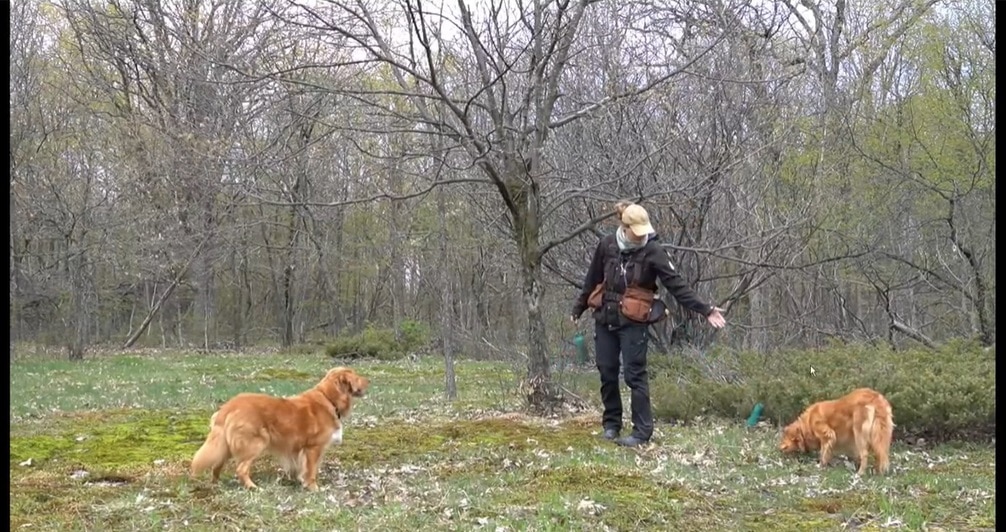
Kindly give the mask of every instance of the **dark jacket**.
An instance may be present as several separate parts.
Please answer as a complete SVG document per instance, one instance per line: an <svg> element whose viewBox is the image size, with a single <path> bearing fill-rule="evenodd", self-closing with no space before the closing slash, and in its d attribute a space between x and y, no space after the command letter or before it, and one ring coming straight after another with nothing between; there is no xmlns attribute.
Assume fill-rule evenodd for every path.
<svg viewBox="0 0 1006 532"><path fill-rule="evenodd" d="M618 299L628 286L633 284L656 292L658 279L680 305L706 317L713 311L713 306L702 301L672 265L668 253L659 244L657 235L652 235L644 246L623 253L618 247L616 237L614 233L601 238L585 277L583 287L574 305L572 315L578 318L587 308L588 297L596 285L604 280L606 284L603 307L595 312L595 319L600 323L616 326L626 324L627 320L621 314L618 307Z"/></svg>

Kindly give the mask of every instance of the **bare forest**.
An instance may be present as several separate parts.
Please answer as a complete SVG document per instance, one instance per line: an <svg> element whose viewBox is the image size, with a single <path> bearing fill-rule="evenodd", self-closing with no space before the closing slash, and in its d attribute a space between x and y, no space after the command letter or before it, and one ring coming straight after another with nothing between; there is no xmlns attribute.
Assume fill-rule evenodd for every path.
<svg viewBox="0 0 1006 532"><path fill-rule="evenodd" d="M220 349L316 344L375 325L396 330L417 323L431 331L430 355L452 357L509 356L526 362L532 398L550 396L550 362L575 331L568 314L599 235L613 229L613 204L623 198L646 205L675 263L700 295L727 310L728 327L719 333L681 307L652 331L659 350L726 348L758 351L821 346L835 341L934 346L961 336L995 343L995 20L992 0L844 0L456 0L14 0L10 5L10 355L32 346L79 358L98 348L150 347Z"/></svg>

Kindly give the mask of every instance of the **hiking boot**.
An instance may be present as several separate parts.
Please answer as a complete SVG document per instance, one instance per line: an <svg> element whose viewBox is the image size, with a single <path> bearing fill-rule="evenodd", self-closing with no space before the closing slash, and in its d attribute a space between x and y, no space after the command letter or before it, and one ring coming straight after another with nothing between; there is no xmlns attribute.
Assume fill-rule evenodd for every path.
<svg viewBox="0 0 1006 532"><path fill-rule="evenodd" d="M642 439L632 435L629 436L615 439L615 443L621 446L628 447L637 447L643 444L647 443L647 440Z"/></svg>
<svg viewBox="0 0 1006 532"><path fill-rule="evenodd" d="M606 440L616 440L619 436L619 429L605 429L602 434L602 438Z"/></svg>

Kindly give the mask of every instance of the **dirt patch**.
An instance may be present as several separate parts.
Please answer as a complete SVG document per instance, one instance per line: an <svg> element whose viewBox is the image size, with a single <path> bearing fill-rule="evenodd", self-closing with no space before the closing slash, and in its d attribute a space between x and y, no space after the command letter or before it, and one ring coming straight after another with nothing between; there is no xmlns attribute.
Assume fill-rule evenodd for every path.
<svg viewBox="0 0 1006 532"><path fill-rule="evenodd" d="M124 486L132 482L132 479L124 476L116 475L102 475L95 478L91 478L85 481L84 484L89 486L112 487L117 487Z"/></svg>

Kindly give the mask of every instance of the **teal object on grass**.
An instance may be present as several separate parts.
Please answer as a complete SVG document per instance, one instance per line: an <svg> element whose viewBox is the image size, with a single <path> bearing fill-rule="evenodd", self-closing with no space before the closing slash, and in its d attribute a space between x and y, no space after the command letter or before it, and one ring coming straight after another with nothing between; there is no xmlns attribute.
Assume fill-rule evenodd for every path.
<svg viewBox="0 0 1006 532"><path fill-rule="evenodd" d="M587 348L586 348L584 336L582 332L578 332L573 339L574 344L576 348L577 360L578 364L584 365L587 363L588 355Z"/></svg>
<svg viewBox="0 0 1006 532"><path fill-rule="evenodd" d="M762 403L757 403L754 407L751 413L746 422L747 427L753 427L757 422L761 416L764 406Z"/></svg>

